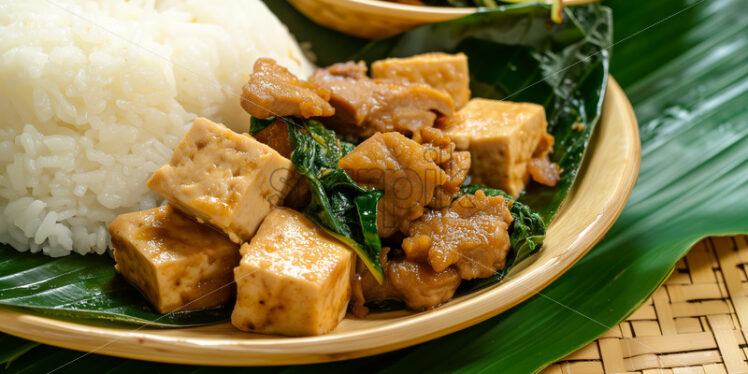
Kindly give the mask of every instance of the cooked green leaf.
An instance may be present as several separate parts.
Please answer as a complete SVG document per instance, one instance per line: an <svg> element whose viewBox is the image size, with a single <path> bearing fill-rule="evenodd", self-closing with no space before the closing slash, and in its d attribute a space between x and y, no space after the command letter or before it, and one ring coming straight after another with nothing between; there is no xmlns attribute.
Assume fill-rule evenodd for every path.
<svg viewBox="0 0 748 374"><path fill-rule="evenodd" d="M355 203L360 223L361 223L364 243L371 248L381 248L381 243L377 227L377 206L379 199L383 196L383 191L377 190L371 190L355 198Z"/></svg>
<svg viewBox="0 0 748 374"><path fill-rule="evenodd" d="M314 121L302 121L295 119L284 119L287 123L290 141L293 149L291 159L297 171L306 178L311 190L311 201L303 212L327 232L353 249L377 280L381 283L383 279L383 272L379 257L381 246L376 224L376 205L382 195L381 191L369 191L361 187L343 170L338 168L338 160L353 148L338 140L334 132L325 128L321 123Z"/></svg>

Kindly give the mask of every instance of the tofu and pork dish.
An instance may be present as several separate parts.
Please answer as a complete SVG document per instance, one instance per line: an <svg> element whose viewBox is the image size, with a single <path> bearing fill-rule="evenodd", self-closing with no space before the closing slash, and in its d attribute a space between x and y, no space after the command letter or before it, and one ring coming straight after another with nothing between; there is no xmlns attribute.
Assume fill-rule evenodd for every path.
<svg viewBox="0 0 748 374"><path fill-rule="evenodd" d="M545 231L541 218L516 199L530 182L555 187L562 171L548 159L555 139L549 134L543 106L471 97L467 56L435 53L376 61L369 67L363 62L345 62L317 70L304 81L270 58L258 58L242 92L241 107L252 116L249 133L240 134L208 119L198 118L173 152L170 162L157 170L146 184L169 203L158 208L119 215L109 227L117 271L139 290L161 314L235 303L230 321L238 329L257 333L296 336L320 335L332 331L343 318L363 318L385 304L396 303L414 311L428 310L447 302L469 282L489 278L506 267L509 254L529 245L535 251L543 241L534 241L523 220L532 219Z"/></svg>

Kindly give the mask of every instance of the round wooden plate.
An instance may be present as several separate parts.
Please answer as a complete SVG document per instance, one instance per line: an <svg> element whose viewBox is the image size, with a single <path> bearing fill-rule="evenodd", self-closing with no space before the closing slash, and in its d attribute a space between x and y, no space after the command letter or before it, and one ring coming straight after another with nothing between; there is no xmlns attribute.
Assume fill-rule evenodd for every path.
<svg viewBox="0 0 748 374"><path fill-rule="evenodd" d="M162 329L99 326L53 319L0 309L0 330L24 338L52 345L99 354L105 354L130 358L174 363L216 365L283 365L332 361L371 355L401 348L439 337L475 324L498 314L535 294L568 269L602 238L621 212L637 178L640 160L640 144L637 124L632 107L618 84L610 77L602 117L594 133L585 162L573 188L548 230L543 249L512 272L505 281L470 294L459 297L436 309L420 313L398 312L376 315L364 320L346 319L330 334L317 337L291 338L244 333L234 329L228 323L194 328Z"/></svg>
<svg viewBox="0 0 748 374"><path fill-rule="evenodd" d="M421 25L432 23L452 20L475 13L479 8L470 7L428 6L405 4L396 2L376 0L288 0L295 8L317 24L348 34L369 39L379 39L391 36ZM571 6L592 2L600 0L563 0L564 6Z"/></svg>

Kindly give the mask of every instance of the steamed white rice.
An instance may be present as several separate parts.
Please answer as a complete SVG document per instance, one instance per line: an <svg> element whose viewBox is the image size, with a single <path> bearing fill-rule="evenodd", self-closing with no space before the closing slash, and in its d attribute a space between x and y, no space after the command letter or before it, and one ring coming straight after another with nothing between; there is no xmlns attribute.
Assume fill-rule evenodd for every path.
<svg viewBox="0 0 748 374"><path fill-rule="evenodd" d="M197 115L223 122L236 130L247 131L249 118L239 106L240 89L257 57L269 56L299 75L307 76L313 69L285 28L259 0L185 1L36 1L0 0L0 188L0 242L9 244L20 251L42 252L51 256L61 256L71 253L104 253L109 243L106 226L117 214L157 206L161 199L146 188L145 182L154 170L169 160L172 151Z"/></svg>

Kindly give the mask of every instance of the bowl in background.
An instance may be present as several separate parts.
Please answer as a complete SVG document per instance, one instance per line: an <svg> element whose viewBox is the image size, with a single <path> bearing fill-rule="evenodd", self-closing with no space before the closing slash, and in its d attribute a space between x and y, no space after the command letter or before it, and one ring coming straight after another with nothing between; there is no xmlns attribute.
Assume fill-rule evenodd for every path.
<svg viewBox="0 0 748 374"><path fill-rule="evenodd" d="M288 2L307 17L316 23L343 33L367 39L380 39L388 37L421 25L451 20L474 13L480 9L475 7L448 7L412 5L380 0L288 0ZM564 6L576 5L592 2L598 0L563 0Z"/></svg>

